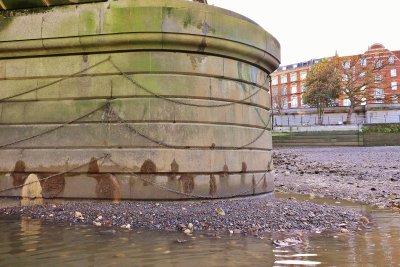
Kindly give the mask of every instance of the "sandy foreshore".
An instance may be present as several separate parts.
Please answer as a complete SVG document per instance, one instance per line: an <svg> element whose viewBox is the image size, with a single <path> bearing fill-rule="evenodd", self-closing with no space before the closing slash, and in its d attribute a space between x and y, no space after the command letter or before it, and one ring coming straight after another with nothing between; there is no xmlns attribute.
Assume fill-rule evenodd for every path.
<svg viewBox="0 0 400 267"><path fill-rule="evenodd" d="M321 197L327 197L355 201L383 208L392 208L396 210L400 207L400 147L335 147L333 148L294 148L276 149L274 153L275 182L276 190L279 191L304 194L310 194Z"/></svg>

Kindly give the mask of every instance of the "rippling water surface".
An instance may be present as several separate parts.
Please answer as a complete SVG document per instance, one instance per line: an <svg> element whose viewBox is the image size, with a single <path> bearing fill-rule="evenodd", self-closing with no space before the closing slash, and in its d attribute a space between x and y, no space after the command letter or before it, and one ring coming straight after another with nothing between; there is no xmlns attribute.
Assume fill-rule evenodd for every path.
<svg viewBox="0 0 400 267"><path fill-rule="evenodd" d="M0 218L0 266L153 266L335 266L400 266L400 215L387 211L368 209L374 223L371 228L355 234L319 235L305 236L301 237L302 243L294 247L277 248L272 245L272 239L284 239L283 235L276 233L263 239L248 237L223 235L219 237L207 237L200 234L189 237L176 233L141 231L112 230L100 227L76 225L58 225L43 223L37 220ZM366 207L352 205L356 208L366 209Z"/></svg>

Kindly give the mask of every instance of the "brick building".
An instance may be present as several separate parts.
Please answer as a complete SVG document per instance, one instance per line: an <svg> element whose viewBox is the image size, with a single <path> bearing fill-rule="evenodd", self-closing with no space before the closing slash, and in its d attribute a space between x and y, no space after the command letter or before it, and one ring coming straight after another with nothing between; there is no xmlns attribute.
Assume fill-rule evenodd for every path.
<svg viewBox="0 0 400 267"><path fill-rule="evenodd" d="M366 52L358 56L360 60L358 64L380 64L384 64L383 68L375 75L376 85L365 89L368 97L363 101L363 105L373 105L373 106L389 104L398 104L398 96L400 92L400 51L390 51L380 44L373 44ZM312 66L322 59L313 59L308 61L284 66L281 66L278 70L271 74L271 86L272 100L274 111L279 113L296 109L309 108L303 103L302 98L303 93L306 89L304 85L304 82ZM350 105L349 100L342 96L337 101L338 107L345 107ZM346 62L346 58L353 57L351 56L343 57L345 61L343 67L345 68L349 67L350 62ZM385 87L380 83L384 78L387 82Z"/></svg>

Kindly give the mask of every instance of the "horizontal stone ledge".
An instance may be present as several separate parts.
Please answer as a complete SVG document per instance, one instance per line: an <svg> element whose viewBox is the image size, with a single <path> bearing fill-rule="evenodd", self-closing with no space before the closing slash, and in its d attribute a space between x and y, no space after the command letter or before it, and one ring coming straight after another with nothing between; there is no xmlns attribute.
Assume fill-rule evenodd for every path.
<svg viewBox="0 0 400 267"><path fill-rule="evenodd" d="M108 55L104 54L66 55L55 57L48 57L44 56L40 57L5 59L0 61L0 79L17 79L24 80L29 77L33 79L51 77L60 77L60 79L69 80L76 75L81 75L85 74L87 80L90 75L95 76L108 75L112 77L117 75L122 76L126 80L125 84L132 86L133 84L131 75L146 74L154 75L154 80L159 80L165 75L171 75L171 79L180 76L193 77L193 82L199 77L206 77L220 79L222 83L226 82L225 87L229 80L243 82L243 86L252 85L263 87L268 87L269 79L267 73L256 66L251 65L247 63L235 60L216 56L179 52L157 51L137 51L135 52L116 52ZM146 80L137 81L147 86ZM148 89L159 89L152 87ZM164 85L168 85L167 81Z"/></svg>
<svg viewBox="0 0 400 267"><path fill-rule="evenodd" d="M121 172L119 171L131 172L140 171L143 165L147 161L152 161L157 172L171 172L172 165L177 164L179 172L236 172L271 169L272 167L272 151L243 150L239 150L234 153L230 150L190 150L168 149L116 149L112 148L104 149L33 149L25 150L8 148L0 150L0 157L2 160L0 163L0 172L11 172L22 169L17 167L23 165L25 172L50 172L55 173L77 171L84 172L89 170L90 161L97 159L98 168L100 172ZM111 159L102 160L106 154L110 155Z"/></svg>
<svg viewBox="0 0 400 267"><path fill-rule="evenodd" d="M40 182L41 191L43 198L80 198L103 199L171 199L194 198L201 196L203 198L232 197L242 195L249 195L262 193L272 191L274 187L273 182L273 177L269 171L264 173L221 174L197 175L193 174L171 175L158 175L102 174L77 174L70 176L66 175L62 175L52 178ZM0 175L0 196L17 197L21 196L23 183L28 173L19 175ZM41 179L48 177L48 174L39 174L37 176Z"/></svg>
<svg viewBox="0 0 400 267"><path fill-rule="evenodd" d="M62 5L73 5L89 3L98 2L106 2L109 0L75 0L71 1L65 0L44 0L46 1L41 0L27 1L5 0L0 0L0 9L7 10L24 9L33 8L50 7Z"/></svg>
<svg viewBox="0 0 400 267"><path fill-rule="evenodd" d="M146 95L132 95L116 96L112 95L108 96L88 97L83 96L54 98L50 96L44 97L35 97L33 93L30 93L23 97L19 96L12 100L8 100L0 101L0 103L17 106L18 105L28 105L31 103L38 103L39 101L44 105L50 102L75 101L94 101L99 102L103 99L103 103L107 101L113 102L127 100L136 100L144 102L154 100L158 100L168 102L173 105L189 107L201 109L209 109L216 110L235 105L244 105L266 111L270 111L269 105L270 101L266 98L262 96L254 96L253 99L257 97L257 101L248 100L240 100L219 98L205 97L186 96L163 95L161 97ZM267 104L259 104L264 101Z"/></svg>
<svg viewBox="0 0 400 267"><path fill-rule="evenodd" d="M0 118L0 124L6 125L10 124L54 124L75 123L88 122L92 123L95 122L101 123L108 122L115 122L119 120L139 122L139 121L156 122L166 121L170 123L181 121L199 123L201 122L213 124L230 125L252 125L257 128L271 127L271 115L270 111L250 105L233 105L216 108L185 106L169 102L162 99L116 99L111 101L111 107L117 116L106 117L105 112L107 108L105 100L81 100L47 101L9 102L0 104L0 111L2 115ZM222 103L206 100L185 100L194 104L208 104L212 105Z"/></svg>
<svg viewBox="0 0 400 267"><path fill-rule="evenodd" d="M42 125L16 126L0 126L0 146L22 140L26 140L15 144L11 147L18 148L41 148L45 147L50 148L86 148L129 147L133 148L138 147L161 147L170 148L221 149L272 149L271 136L271 132L264 129L248 128L235 126L219 125L177 124L152 124L105 123L101 124L90 124L66 125L53 131L49 131L56 128ZM29 139L32 136L36 137Z"/></svg>
<svg viewBox="0 0 400 267"><path fill-rule="evenodd" d="M163 87L175 83L179 84L172 87L176 87L189 81L196 85L200 82L203 86L208 85L222 87L234 87L231 89L241 88L245 88L246 91L260 89L269 93L269 80L266 74L257 78L257 81L250 81L247 76L241 79L237 77L230 77L230 75L208 75L204 73L176 72L160 71L129 71L125 73L141 86L148 86L145 82L150 79L160 82L167 81L166 83L162 83ZM6 88L11 86L19 88L25 87L25 89L29 89L29 83L33 84L37 83L37 87L42 86L46 86L45 88L49 88L56 87L57 84L62 84L66 83L70 84L89 83L87 82L96 83L100 86L102 82L121 83L124 79L126 84L139 90L139 85L134 85L130 82L122 75L115 72L102 72L100 73L83 73L71 76L58 74L52 75L39 75L35 74L16 76L8 76L4 73L0 73L0 84ZM6 69L6 60L0 63L2 68ZM56 82L55 84L47 86L46 85ZM141 89L142 93L146 92ZM146 88L150 90L154 88ZM261 81L265 78L264 82ZM59 80L63 81L57 82Z"/></svg>
<svg viewBox="0 0 400 267"><path fill-rule="evenodd" d="M267 52L255 47L242 43L230 40L201 35L169 33L144 33L130 33L108 34L72 37L54 38L31 40L24 40L0 42L0 58L8 59L15 58L47 56L79 54L83 53L88 54L136 51L170 51L195 53L230 58L242 61L258 67L262 69L268 73L272 73L279 65L279 60ZM201 45L205 45L205 49L200 49Z"/></svg>

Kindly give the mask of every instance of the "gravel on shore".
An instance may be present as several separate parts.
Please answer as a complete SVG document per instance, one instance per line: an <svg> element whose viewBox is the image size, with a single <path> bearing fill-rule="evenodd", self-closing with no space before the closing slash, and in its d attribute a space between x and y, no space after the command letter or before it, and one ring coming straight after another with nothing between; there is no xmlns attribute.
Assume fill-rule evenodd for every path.
<svg viewBox="0 0 400 267"><path fill-rule="evenodd" d="M355 201L384 208L392 208L396 210L400 209L400 147L320 147L318 148L287 148L275 149L274 154L275 182L276 190L279 191L304 194L313 194L320 197L327 197Z"/></svg>
<svg viewBox="0 0 400 267"><path fill-rule="evenodd" d="M355 210L332 206L315 204L307 202L300 202L294 199L275 199L271 197L263 196L253 198L228 200L198 201L152 202L123 201L119 203L101 202L86 203L82 202L69 202L62 204L48 204L41 206L13 207L0 209L0 215L27 217L53 222L61 222L91 224L101 227L114 227L129 229L143 228L149 230L156 230L179 231L189 234L200 232L210 233L210 235L224 233L260 236L268 232L283 232L287 233L304 232L314 233L329 232L343 232L356 231L362 229L364 224L368 224L368 219Z"/></svg>

